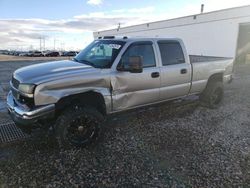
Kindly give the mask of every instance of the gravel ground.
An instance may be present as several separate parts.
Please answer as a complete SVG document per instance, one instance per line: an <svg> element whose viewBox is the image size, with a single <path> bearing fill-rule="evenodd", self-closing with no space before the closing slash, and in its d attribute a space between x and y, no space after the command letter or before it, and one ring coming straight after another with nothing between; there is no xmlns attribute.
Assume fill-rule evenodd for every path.
<svg viewBox="0 0 250 188"><path fill-rule="evenodd" d="M138 110L110 117L106 123L104 135L95 148L84 149L58 150L53 142L48 142L44 139L38 139L35 135L29 140L1 147L0 160L0 186L5 187L36 187L40 186L55 187L76 187L80 185L88 187L212 187L250 187L250 97L249 77L250 66L241 66L236 68L236 77L232 84L225 86L225 97L220 109L212 110L202 107L197 100L191 100L178 103L172 103ZM1 113L0 118L6 118L6 114Z"/></svg>

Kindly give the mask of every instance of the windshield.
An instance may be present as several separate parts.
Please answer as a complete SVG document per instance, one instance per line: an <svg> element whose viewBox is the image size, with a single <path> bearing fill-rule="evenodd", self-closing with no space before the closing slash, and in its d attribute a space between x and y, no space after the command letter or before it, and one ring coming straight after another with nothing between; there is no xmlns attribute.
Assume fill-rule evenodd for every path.
<svg viewBox="0 0 250 188"><path fill-rule="evenodd" d="M78 62L90 65L96 68L110 68L125 43L126 42L121 41L107 40L97 40L93 42L77 55L73 60L74 60Z"/></svg>

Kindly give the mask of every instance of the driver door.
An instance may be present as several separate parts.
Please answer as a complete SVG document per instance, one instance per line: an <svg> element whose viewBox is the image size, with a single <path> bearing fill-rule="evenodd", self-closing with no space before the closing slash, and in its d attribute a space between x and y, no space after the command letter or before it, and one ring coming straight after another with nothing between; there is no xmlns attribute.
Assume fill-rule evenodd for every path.
<svg viewBox="0 0 250 188"><path fill-rule="evenodd" d="M122 56L122 61L119 63L123 63L124 67L128 66L127 64L129 57L136 56L142 56L143 72L141 73L132 73L128 71L121 71L123 72L118 71L112 76L111 81L113 89L112 93L113 101L113 111L119 111L136 107L145 105L159 101L160 85L160 79L159 68L156 63L155 52L152 41L146 41L144 42L136 42L131 44L127 49Z"/></svg>

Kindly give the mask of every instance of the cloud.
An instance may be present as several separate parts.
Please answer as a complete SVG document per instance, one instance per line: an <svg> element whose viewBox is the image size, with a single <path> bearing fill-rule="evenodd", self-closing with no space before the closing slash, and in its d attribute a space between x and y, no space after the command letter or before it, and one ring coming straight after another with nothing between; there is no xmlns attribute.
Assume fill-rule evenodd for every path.
<svg viewBox="0 0 250 188"><path fill-rule="evenodd" d="M21 38L22 40L29 39L37 39L47 37L49 36L42 34L38 32L32 32L28 31L28 32L21 30L15 30L17 31L9 32L8 35L9 37L14 38Z"/></svg>
<svg viewBox="0 0 250 188"><path fill-rule="evenodd" d="M97 5L101 5L103 2L103 0L88 0L87 3L87 4L97 6Z"/></svg>
<svg viewBox="0 0 250 188"><path fill-rule="evenodd" d="M117 27L118 23L122 23L125 27L126 25L139 23L147 20L142 19L141 16L132 16L134 15L127 16L124 14L110 14L106 12L93 12L93 13L81 15L76 16L70 19L51 20L43 19L0 19L0 38L1 48L17 48L20 46L26 46L27 49L31 44L39 48L39 39L46 37L46 40L53 40L54 37L58 35L71 34L72 38L77 34L81 33L82 34L87 33L91 36L93 31L101 30L106 29L111 29Z"/></svg>
<svg viewBox="0 0 250 188"><path fill-rule="evenodd" d="M132 25L149 21L152 21L152 16L149 15L154 12L155 8L153 7L144 7L136 9L123 9L122 11L100 12L93 12L88 14L78 15L70 19L51 20L45 19L0 19L0 39L1 47L6 47L11 43L15 46L28 44L28 46L33 42L38 43L40 38L46 37L47 39L52 38L56 35L60 35L64 33L69 34L69 33L73 35L81 33L91 33L94 31L116 28L119 23L125 26Z"/></svg>
<svg viewBox="0 0 250 188"><path fill-rule="evenodd" d="M51 20L47 19L0 19L0 38L1 48L7 48L20 45L29 46L33 43L39 46L39 37L45 37L52 40L57 35L62 36L62 41L64 40L62 35L73 36L71 37L82 35L87 36L84 34L88 33L88 41L90 40L92 31L95 31L111 29L117 28L119 23L120 23L122 27L144 23L160 20L168 19L187 15L198 14L200 11L200 4L205 3L205 12L249 4L249 0L228 0L226 4L221 0L201 0L195 4L190 4L179 9L173 8L168 9L168 11L160 12L153 6L149 6L130 9L123 9L100 12L94 12L87 14L77 15L72 18L66 19Z"/></svg>

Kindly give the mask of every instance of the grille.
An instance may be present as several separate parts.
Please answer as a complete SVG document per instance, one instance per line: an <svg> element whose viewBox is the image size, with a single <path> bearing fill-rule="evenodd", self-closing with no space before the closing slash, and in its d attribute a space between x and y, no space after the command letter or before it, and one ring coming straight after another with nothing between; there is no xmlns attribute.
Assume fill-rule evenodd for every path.
<svg viewBox="0 0 250 188"><path fill-rule="evenodd" d="M13 77L12 78L12 84L14 88L18 89L20 82L16 79Z"/></svg>
<svg viewBox="0 0 250 188"><path fill-rule="evenodd" d="M26 134L21 131L20 129L15 126L14 122L6 122L2 124L0 124L0 144L9 143L22 140L29 138L29 135Z"/></svg>

